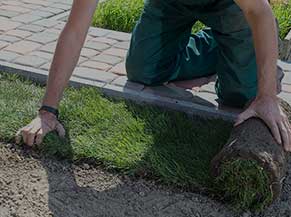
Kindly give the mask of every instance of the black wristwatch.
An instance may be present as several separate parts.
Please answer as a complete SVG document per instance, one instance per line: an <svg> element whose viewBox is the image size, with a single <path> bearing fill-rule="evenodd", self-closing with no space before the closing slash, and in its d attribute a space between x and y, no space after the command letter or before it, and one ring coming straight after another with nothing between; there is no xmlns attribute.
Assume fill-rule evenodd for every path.
<svg viewBox="0 0 291 217"><path fill-rule="evenodd" d="M56 109L52 107L44 105L42 105L39 110L40 112L41 110L46 111L55 115L58 120L59 114L59 113L58 109Z"/></svg>

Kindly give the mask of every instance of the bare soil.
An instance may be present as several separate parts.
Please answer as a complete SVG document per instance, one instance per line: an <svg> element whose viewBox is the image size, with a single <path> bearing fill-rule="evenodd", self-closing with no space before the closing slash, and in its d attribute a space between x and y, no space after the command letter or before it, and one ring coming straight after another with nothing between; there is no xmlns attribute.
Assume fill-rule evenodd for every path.
<svg viewBox="0 0 291 217"><path fill-rule="evenodd" d="M158 185L153 182L141 179L133 180L127 177L122 177L117 174L108 172L97 166L91 166L87 164L75 165L65 161L59 161L42 157L31 151L15 149L13 145L9 145L0 144L0 217L104 217L196 217L251 217L291 216L291 178L287 176L281 197L269 208L262 213L258 214L253 214L248 212L242 213L238 213L226 205L212 199L207 196L175 189ZM289 161L288 166L288 172L291 169Z"/></svg>

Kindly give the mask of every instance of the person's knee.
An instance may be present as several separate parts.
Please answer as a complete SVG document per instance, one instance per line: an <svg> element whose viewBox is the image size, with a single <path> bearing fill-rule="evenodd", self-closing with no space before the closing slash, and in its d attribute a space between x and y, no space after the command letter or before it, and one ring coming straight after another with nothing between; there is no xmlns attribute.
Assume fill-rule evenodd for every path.
<svg viewBox="0 0 291 217"><path fill-rule="evenodd" d="M144 60L136 58L134 55L128 55L126 59L126 68L128 80L135 82L141 83L148 86L154 86L155 84L154 79L151 79L149 75L151 73L153 73L153 69L148 69L150 68L148 64L147 66Z"/></svg>

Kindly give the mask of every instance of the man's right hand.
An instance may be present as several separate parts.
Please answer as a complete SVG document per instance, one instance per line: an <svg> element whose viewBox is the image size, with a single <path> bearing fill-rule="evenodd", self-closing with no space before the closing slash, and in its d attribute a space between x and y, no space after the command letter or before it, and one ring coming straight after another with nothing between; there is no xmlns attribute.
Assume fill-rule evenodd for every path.
<svg viewBox="0 0 291 217"><path fill-rule="evenodd" d="M15 140L17 144L21 144L21 137L23 140L24 144L29 145L27 146L32 146L35 144L39 145L42 143L43 139L48 133L54 131L55 129L60 137L65 137L65 130L61 123L58 120L55 115L45 111L40 111L37 117L29 124L19 130L16 135Z"/></svg>

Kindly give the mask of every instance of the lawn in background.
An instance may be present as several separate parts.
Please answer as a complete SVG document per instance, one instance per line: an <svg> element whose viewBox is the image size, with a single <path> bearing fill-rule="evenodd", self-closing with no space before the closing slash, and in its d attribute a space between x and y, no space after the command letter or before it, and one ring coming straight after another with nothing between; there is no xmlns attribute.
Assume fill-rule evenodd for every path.
<svg viewBox="0 0 291 217"><path fill-rule="evenodd" d="M145 172L165 183L173 184L183 187L190 187L201 186L210 188L213 180L209 174L209 164L214 155L220 150L227 140L232 125L221 120L206 120L195 117L190 117L182 113L164 110L156 107L138 105L122 100L107 99L94 88L84 88L78 89L68 88L65 92L60 108L60 118L68 132L66 140L60 140L55 133L49 134L40 148L42 153L51 157L66 158L75 161L89 159L102 164L108 169L113 169L126 174L138 174ZM0 80L0 142L13 142L16 131L21 127L27 124L36 116L40 101L44 93L44 88L20 78L2 73Z"/></svg>
<svg viewBox="0 0 291 217"><path fill-rule="evenodd" d="M94 17L93 21L93 25L99 27L118 31L127 32L132 32L135 25L138 20L143 9L143 0L107 0L107 1L100 3ZM291 0L284 1L280 0L275 0L272 4L275 16L276 16L279 22L280 28L280 36L282 39L285 38L288 33L291 29ZM204 28L204 24L197 22L193 27L193 32L196 32Z"/></svg>

